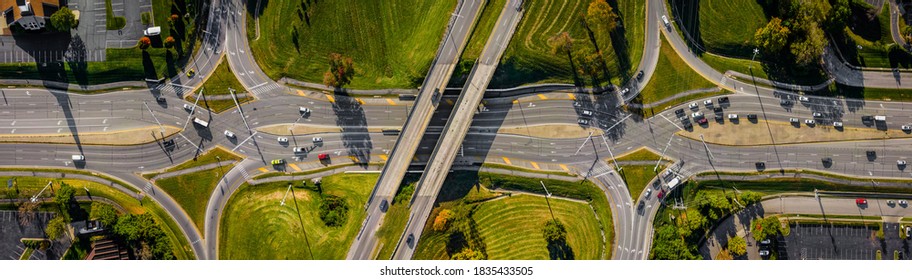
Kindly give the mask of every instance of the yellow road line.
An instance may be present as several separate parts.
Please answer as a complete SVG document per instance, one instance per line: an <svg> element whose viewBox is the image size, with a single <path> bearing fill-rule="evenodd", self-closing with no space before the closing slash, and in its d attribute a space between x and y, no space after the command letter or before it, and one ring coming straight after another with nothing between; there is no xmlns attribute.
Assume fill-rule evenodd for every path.
<svg viewBox="0 0 912 280"><path fill-rule="evenodd" d="M328 93L326 96L330 103L331 101L331 103L335 102L335 100L333 96L332 95L328 95Z"/></svg>
<svg viewBox="0 0 912 280"><path fill-rule="evenodd" d="M386 99L390 106L391 105L396 105L396 103L390 98L388 98Z"/></svg>
<svg viewBox="0 0 912 280"><path fill-rule="evenodd" d="M301 172L302 171L297 165L293 164L289 164L290 168L291 167L298 172Z"/></svg>
<svg viewBox="0 0 912 280"><path fill-rule="evenodd" d="M387 161L388 159L389 158L385 155L379 155L379 156L383 161Z"/></svg>
<svg viewBox="0 0 912 280"><path fill-rule="evenodd" d="M518 99L515 99L511 102L515 104L518 103L519 103Z"/></svg>
<svg viewBox="0 0 912 280"><path fill-rule="evenodd" d="M446 101L449 105L453 105L456 103L451 99L446 99Z"/></svg>
<svg viewBox="0 0 912 280"><path fill-rule="evenodd" d="M360 98L356 98L356 100L358 103L363 105L364 104L366 103Z"/></svg>
<svg viewBox="0 0 912 280"><path fill-rule="evenodd" d="M300 90L298 90L296 91L297 95L301 96L305 96L305 95L304 91Z"/></svg>
<svg viewBox="0 0 912 280"><path fill-rule="evenodd" d="M548 98L543 94L538 94L538 97L543 100L547 100Z"/></svg>
<svg viewBox="0 0 912 280"><path fill-rule="evenodd" d="M506 157L502 157L502 158L507 165L512 165L510 160L508 160L510 159Z"/></svg>
<svg viewBox="0 0 912 280"><path fill-rule="evenodd" d="M413 161L415 161L415 162L419 161L418 157L417 156L413 156Z"/></svg>
<svg viewBox="0 0 912 280"><path fill-rule="evenodd" d="M563 164L559 164L559 165L564 171L569 172L570 172L569 167L568 169L567 165Z"/></svg>
<svg viewBox="0 0 912 280"><path fill-rule="evenodd" d="M567 93L567 94L571 100L575 100L576 99L575 95L571 93Z"/></svg>
<svg viewBox="0 0 912 280"><path fill-rule="evenodd" d="M257 169L263 173L267 173L269 171L264 167L260 167L262 168Z"/></svg>
<svg viewBox="0 0 912 280"><path fill-rule="evenodd" d="M540 170L541 169L537 163L535 162L530 162L532 166L536 169Z"/></svg>

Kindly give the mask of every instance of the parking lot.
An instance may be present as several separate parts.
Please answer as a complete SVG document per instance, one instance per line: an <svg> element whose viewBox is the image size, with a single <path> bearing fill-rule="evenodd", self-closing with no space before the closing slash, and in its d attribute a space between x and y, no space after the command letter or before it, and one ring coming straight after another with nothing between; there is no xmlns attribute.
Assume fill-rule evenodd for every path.
<svg viewBox="0 0 912 280"><path fill-rule="evenodd" d="M892 223L886 223L884 230L885 239L881 240L876 235L877 231L875 227L855 226L798 225L791 226L791 234L784 238L780 239L779 245L780 259L809 260L876 260L876 251L881 249L883 259L892 259L894 250L900 251L905 257L910 252L906 240L900 240L898 234L898 224Z"/></svg>
<svg viewBox="0 0 912 280"><path fill-rule="evenodd" d="M49 212L37 212L37 218L28 226L22 226L19 224L18 211L5 210L0 212L0 259L11 260L18 260L20 256L25 249L19 239L26 238L44 238L44 225L57 214ZM37 251L32 255L31 259L59 259L70 244L70 240L62 240L59 242L54 242L47 252L41 251Z"/></svg>

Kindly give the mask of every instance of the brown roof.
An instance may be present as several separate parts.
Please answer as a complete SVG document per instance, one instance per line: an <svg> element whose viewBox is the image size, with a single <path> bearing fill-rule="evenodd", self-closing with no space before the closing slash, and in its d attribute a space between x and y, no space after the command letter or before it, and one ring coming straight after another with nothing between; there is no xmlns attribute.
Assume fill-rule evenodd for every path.
<svg viewBox="0 0 912 280"><path fill-rule="evenodd" d="M60 3L60 0L28 0L32 11L35 16L45 17L49 17L51 14L45 15L44 12L44 4L53 5L51 6L59 7ZM14 20L17 20L22 17L21 12L19 6L25 4L26 0L0 0L0 12L5 11L11 7L13 11Z"/></svg>

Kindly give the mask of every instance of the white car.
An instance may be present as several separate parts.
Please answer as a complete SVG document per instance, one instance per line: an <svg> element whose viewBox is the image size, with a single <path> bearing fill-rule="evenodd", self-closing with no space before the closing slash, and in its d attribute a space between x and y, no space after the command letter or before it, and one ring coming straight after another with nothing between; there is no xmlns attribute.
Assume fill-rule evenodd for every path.
<svg viewBox="0 0 912 280"><path fill-rule="evenodd" d="M809 119L805 120L805 123L808 125L814 125L815 123L816 122L812 119Z"/></svg>
<svg viewBox="0 0 912 280"><path fill-rule="evenodd" d="M84 155L80 155L82 154L78 155L72 155L71 159L74 161L84 161L85 159Z"/></svg>
<svg viewBox="0 0 912 280"><path fill-rule="evenodd" d="M728 117L729 119L734 120L739 118L740 117L736 114L729 114Z"/></svg>
<svg viewBox="0 0 912 280"><path fill-rule="evenodd" d="M310 113L310 109L302 106L300 108L299 106L299 111L301 114L305 114Z"/></svg>
<svg viewBox="0 0 912 280"><path fill-rule="evenodd" d="M908 205L908 202L905 200L899 200L899 205L904 206L904 207Z"/></svg>
<svg viewBox="0 0 912 280"><path fill-rule="evenodd" d="M695 112L691 114L692 117L696 119L704 116L703 115L701 112Z"/></svg>
<svg viewBox="0 0 912 280"><path fill-rule="evenodd" d="M818 112L815 112L811 115L815 118L819 118L822 117L822 114Z"/></svg>
<svg viewBox="0 0 912 280"><path fill-rule="evenodd" d="M298 153L305 152L305 148L303 147L293 147L293 152Z"/></svg>
<svg viewBox="0 0 912 280"><path fill-rule="evenodd" d="M690 109L693 109L698 107L698 105L695 101L693 104L692 102L689 106Z"/></svg>
<svg viewBox="0 0 912 280"><path fill-rule="evenodd" d="M579 119L578 122L578 124L583 125L588 125L589 123L589 121L585 119Z"/></svg>
<svg viewBox="0 0 912 280"><path fill-rule="evenodd" d="M630 89L629 88L625 88L619 93L622 95L623 95L629 92Z"/></svg>
<svg viewBox="0 0 912 280"><path fill-rule="evenodd" d="M225 136L229 138L234 138L235 136L236 135L232 132L228 130L225 130L224 133Z"/></svg>
<svg viewBox="0 0 912 280"><path fill-rule="evenodd" d="M593 112L588 110L583 110L582 113L582 115L587 116L592 116L593 114Z"/></svg>
<svg viewBox="0 0 912 280"><path fill-rule="evenodd" d="M279 143L286 143L288 142L288 138L284 137L278 137L277 140Z"/></svg>
<svg viewBox="0 0 912 280"><path fill-rule="evenodd" d="M843 127L843 123L841 122L834 122L833 125L835 128L841 128Z"/></svg>
<svg viewBox="0 0 912 280"><path fill-rule="evenodd" d="M323 139L320 137L315 137L311 140L315 143L319 143L323 142Z"/></svg>
<svg viewBox="0 0 912 280"><path fill-rule="evenodd" d="M912 126L908 125L903 125L902 127L901 125L901 130L906 131L912 131Z"/></svg>
<svg viewBox="0 0 912 280"><path fill-rule="evenodd" d="M898 160L897 163L898 166L904 166L906 165L906 161L904 160Z"/></svg>
<svg viewBox="0 0 912 280"><path fill-rule="evenodd" d="M702 103L707 106L711 106L713 103L714 102L710 99L706 100Z"/></svg>
<svg viewBox="0 0 912 280"><path fill-rule="evenodd" d="M792 123L799 123L799 119L797 118L791 118L788 120Z"/></svg>
<svg viewBox="0 0 912 280"><path fill-rule="evenodd" d="M803 96L799 96L799 101L804 102L806 102L810 100L807 97Z"/></svg>
<svg viewBox="0 0 912 280"><path fill-rule="evenodd" d="M186 104L185 105L184 103L183 108L189 111L192 111L194 109L194 105Z"/></svg>
<svg viewBox="0 0 912 280"><path fill-rule="evenodd" d="M644 197L645 199L649 199L652 192L652 189L648 188L647 187Z"/></svg>

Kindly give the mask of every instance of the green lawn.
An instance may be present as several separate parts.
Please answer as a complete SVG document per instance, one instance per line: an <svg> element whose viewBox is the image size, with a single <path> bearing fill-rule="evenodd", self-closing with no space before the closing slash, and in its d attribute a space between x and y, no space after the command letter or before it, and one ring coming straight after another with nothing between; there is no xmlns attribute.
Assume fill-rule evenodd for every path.
<svg viewBox="0 0 912 280"><path fill-rule="evenodd" d="M110 199L130 213L139 214L150 212L157 222L161 223L162 229L169 238L174 247L173 252L176 259L193 259L194 255L189 243L176 223L158 204L146 197L141 202L127 195L108 186L89 181L74 179L55 179L36 177L10 177L2 176L0 180L5 182L10 179L15 178L17 186L4 192L3 198L31 197L36 194L50 181L63 182L75 188L75 196L87 196L85 189L89 190L88 195ZM42 193L42 197L53 197L52 188Z"/></svg>
<svg viewBox="0 0 912 280"><path fill-rule="evenodd" d="M251 47L257 62L267 75L273 79L288 77L304 81L322 83L323 75L329 68L328 55L334 52L350 57L354 60L356 72L348 88L415 88L421 84L435 55L450 16L455 7L456 1L412 0L390 0L386 1L361 1L357 4L345 1L280 1L262 2L260 22L260 39L251 42Z"/></svg>
<svg viewBox="0 0 912 280"><path fill-rule="evenodd" d="M227 61L223 59L211 75L210 75L202 86L204 92L204 96L229 96L229 88L234 89L238 94L246 92L245 88L237 79L235 75L231 70ZM219 113L227 109L236 107L235 102L231 99L226 99L210 100L205 98L197 103L204 107ZM253 97L245 96L238 98L238 103L242 104L253 99ZM195 102L195 96L187 95L186 99L191 102Z"/></svg>
<svg viewBox="0 0 912 280"><path fill-rule="evenodd" d="M195 159L192 159L173 167L167 169L166 172L176 171L214 163L221 161L234 160L238 160L242 159L235 154L228 151L220 147L216 147L201 155Z"/></svg>
<svg viewBox="0 0 912 280"><path fill-rule="evenodd" d="M156 180L155 184L163 190L177 202L187 213L187 214L201 232L204 228L206 207L213 191L224 174L230 170L234 164L195 172L172 177Z"/></svg>
<svg viewBox="0 0 912 280"><path fill-rule="evenodd" d="M315 259L344 259L352 242L357 235L365 215L362 207L366 202L372 188L379 177L375 174L338 174L323 178L323 192L344 198L349 207L348 218L343 226L335 228L326 227L317 215L320 202L319 193L307 189L293 188L294 196L289 192L285 207L280 204L288 185L287 181L250 186L245 184L232 196L227 205L220 226L219 259L271 260L276 259L311 259L311 253Z"/></svg>
<svg viewBox="0 0 912 280"><path fill-rule="evenodd" d="M749 57L752 53L754 46L753 40L756 30L766 25L768 21L761 4L754 0L683 0L673 4L681 13L682 25L708 52L745 57Z"/></svg>
<svg viewBox="0 0 912 280"><path fill-rule="evenodd" d="M690 90L714 87L715 85L691 69L685 61L680 58L664 37L662 37L662 42L658 61L655 72L644 89L642 90L637 98L643 104L649 104L679 93Z"/></svg>
<svg viewBox="0 0 912 280"><path fill-rule="evenodd" d="M658 173L653 171L654 165L633 165L629 166L624 166L620 174L624 179L626 185L631 197L634 201L638 199L641 193L644 191L648 184ZM661 169L659 169L660 173Z"/></svg>
<svg viewBox="0 0 912 280"><path fill-rule="evenodd" d="M741 59L721 56L709 53L704 53L699 57L711 67L719 72L724 73L729 70L748 75L754 74L752 75L757 78L769 79L767 74L761 62L757 61L753 61L753 67L751 67L751 59ZM765 84L757 83L761 86ZM745 81L749 83L752 81Z"/></svg>
<svg viewBox="0 0 912 280"><path fill-rule="evenodd" d="M464 51L449 83L450 87L461 87L465 84L467 77L473 66L475 61L480 55L483 50L486 43L495 26L497 20L507 0L488 0L484 6L481 14L469 39Z"/></svg>
<svg viewBox="0 0 912 280"><path fill-rule="evenodd" d="M629 161L653 161L660 160L661 156L645 148L640 148L631 153L615 158L618 162Z"/></svg>
<svg viewBox="0 0 912 280"><path fill-rule="evenodd" d="M854 87L835 83L815 93L816 94L832 96L839 96L855 98L861 98L869 100L905 101L912 101L912 91L903 89L875 88L866 88Z"/></svg>
<svg viewBox="0 0 912 280"><path fill-rule="evenodd" d="M125 27L126 23L126 19L123 17L115 16L113 12L112 4L112 0L105 0L106 10L106 30L119 30Z"/></svg>
<svg viewBox="0 0 912 280"><path fill-rule="evenodd" d="M507 88L526 84L549 83L573 83L578 82L592 86L592 81L587 77L576 77L576 71L571 66L571 62L566 53L553 54L548 43L550 37L561 32L568 32L573 39L574 49L585 46L594 48L587 31L580 23L579 16L586 13L590 0L549 1L545 0L527 0L525 4L526 11L511 41L504 54L490 87L495 88ZM630 0L609 1L622 22L611 36L597 33L596 37L611 38L598 47L606 57L607 70L610 74L610 81L617 85L632 75L642 56L645 32L644 22L645 6L642 1Z"/></svg>
<svg viewBox="0 0 912 280"><path fill-rule="evenodd" d="M853 1L851 5L853 14L857 19L849 24L845 29L843 34L833 37L845 59L850 63L857 66L883 68L903 68L908 69L912 68L912 55L905 51L893 42L890 26L890 12L889 3L885 3L880 13L871 21L867 21L867 10L874 8L861 1Z"/></svg>
<svg viewBox="0 0 912 280"><path fill-rule="evenodd" d="M449 209L459 213L468 213L466 209L473 209L466 220L458 223L468 223L474 232L469 234L476 235L482 242L489 259L550 259L549 251L541 233L544 222L551 218L544 196L518 195L489 200L500 195L488 189L493 186L506 189L538 193L544 193L538 179L488 173L456 172L450 175L437 201L439 205L433 212L415 253L415 259L449 259L448 244L459 233L452 228L443 232L434 230L430 227L436 214L443 209ZM587 181L569 182L548 179L542 181L555 196L550 201L555 217L567 227L569 244L575 259L595 259L610 258L613 239L613 226L607 200L604 193ZM570 197L590 201L588 204L563 200L555 197ZM601 242L600 228L605 230L607 245Z"/></svg>

